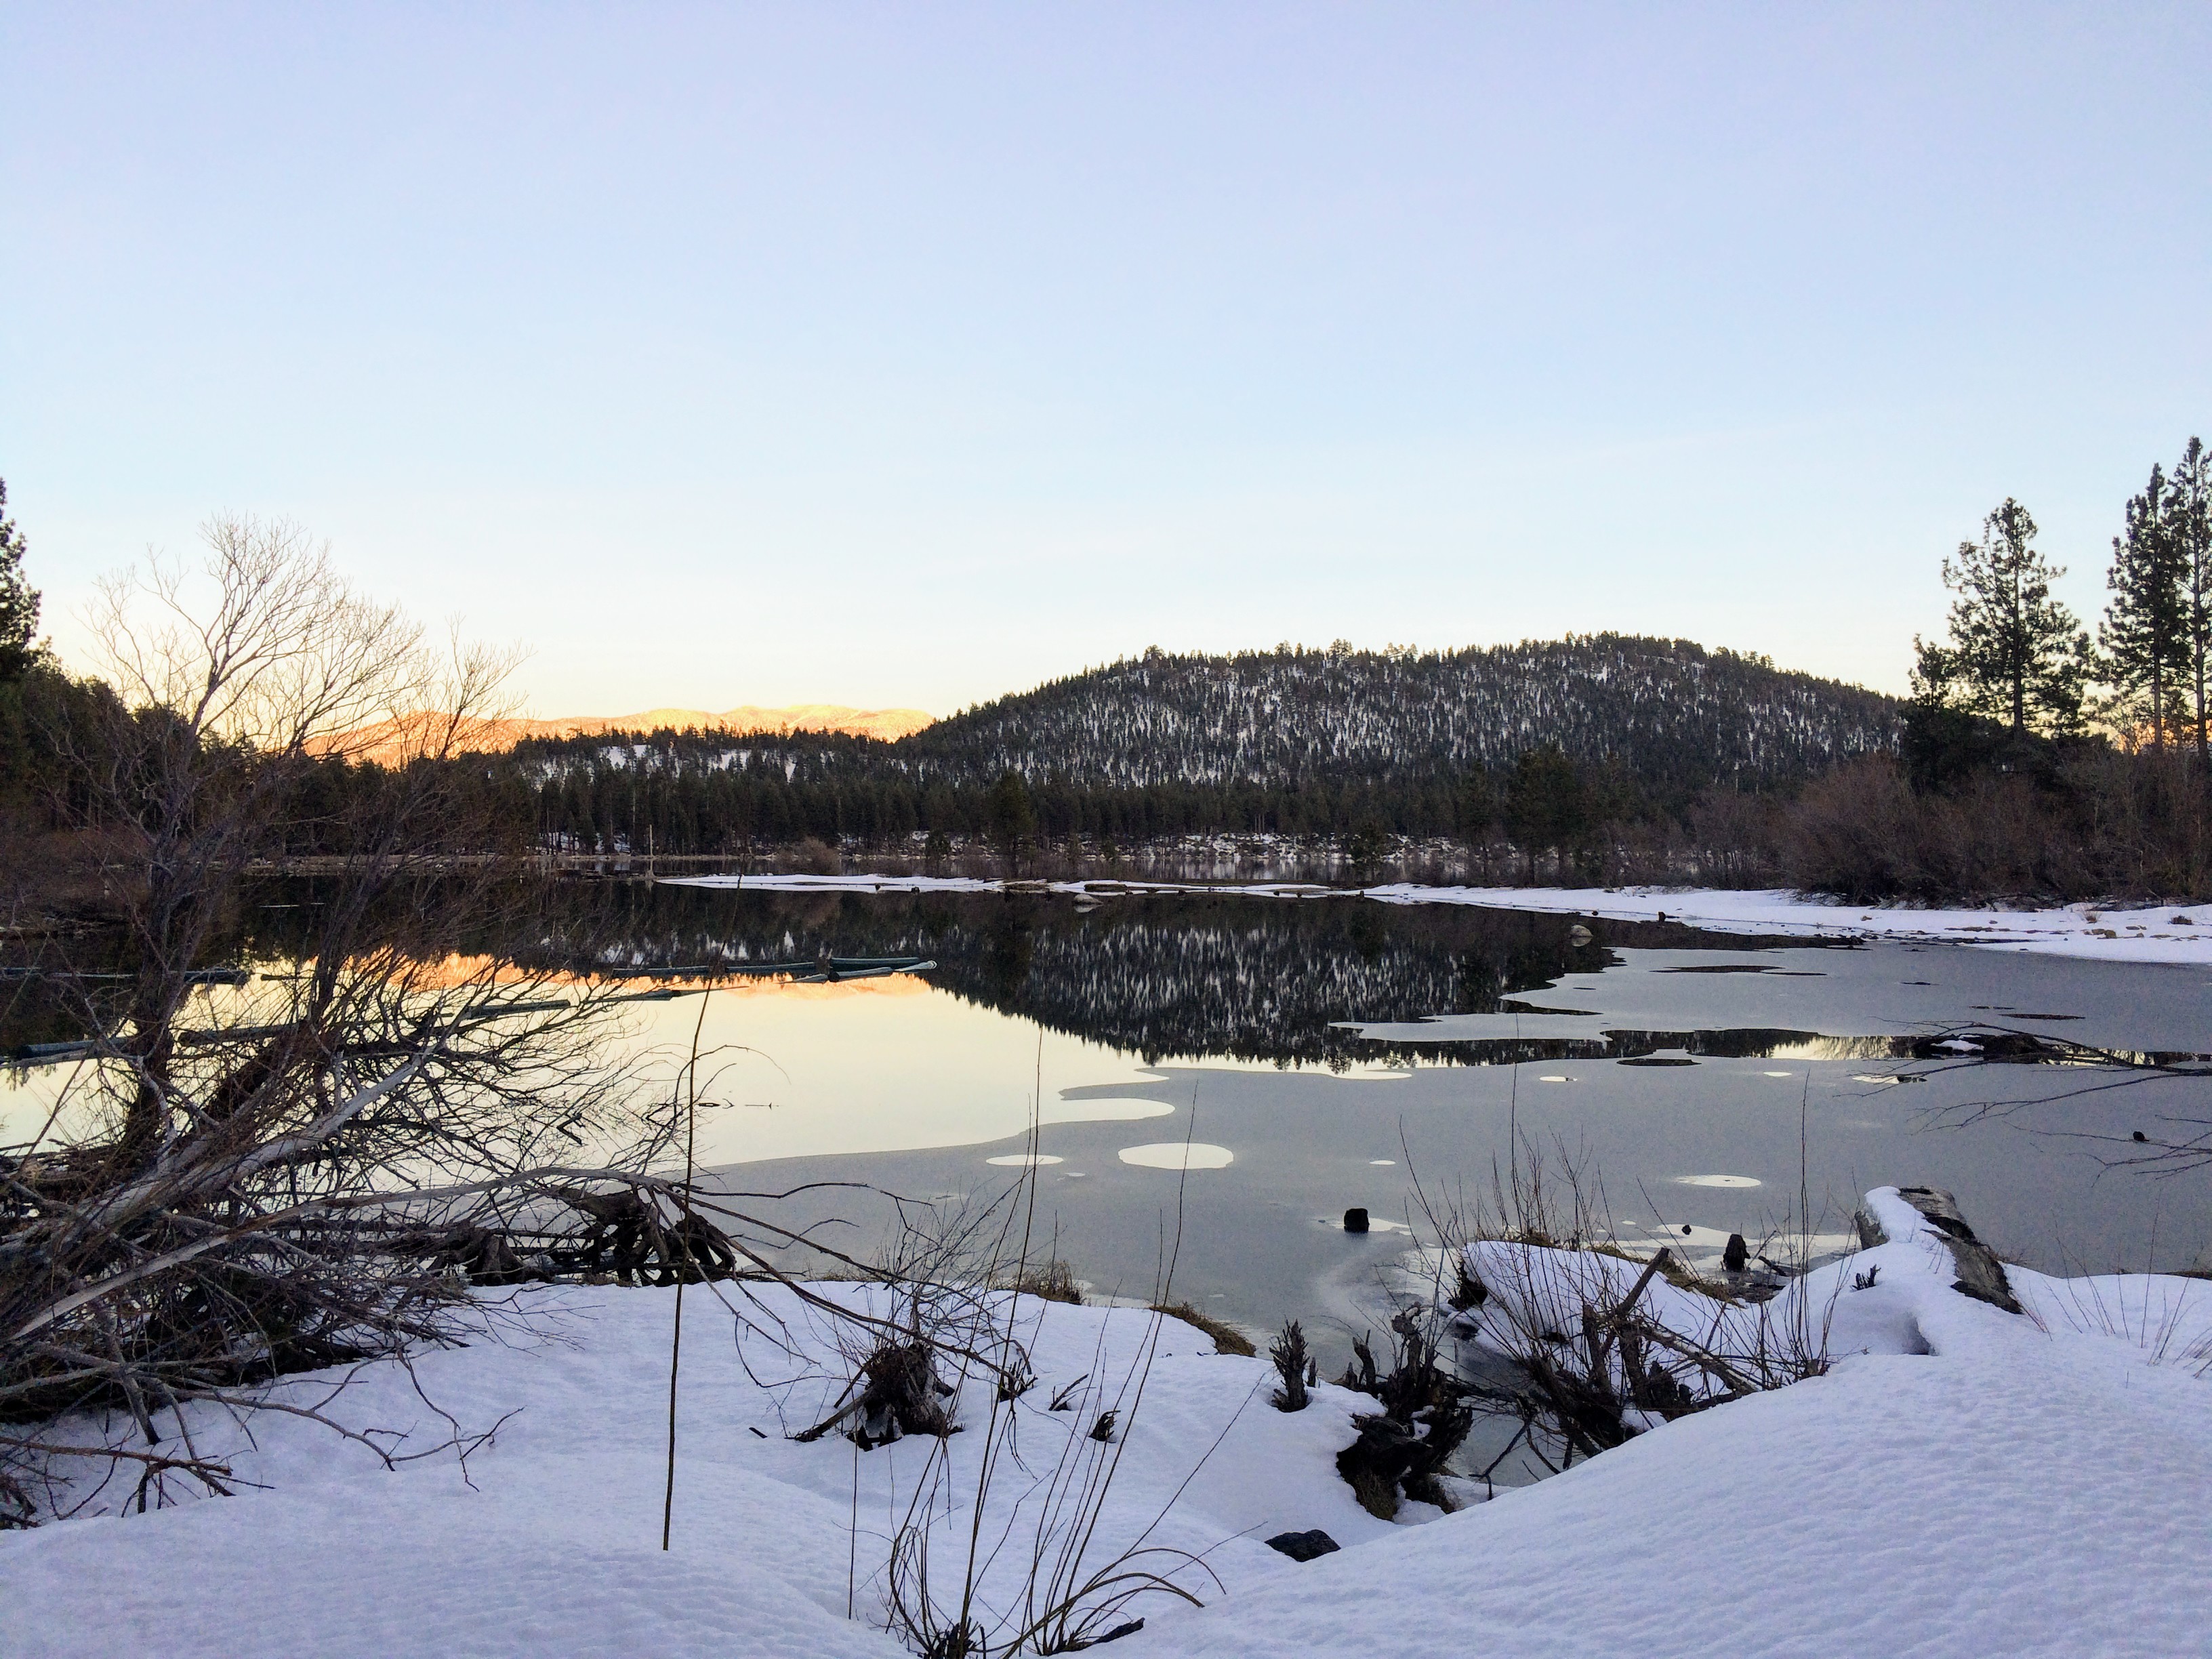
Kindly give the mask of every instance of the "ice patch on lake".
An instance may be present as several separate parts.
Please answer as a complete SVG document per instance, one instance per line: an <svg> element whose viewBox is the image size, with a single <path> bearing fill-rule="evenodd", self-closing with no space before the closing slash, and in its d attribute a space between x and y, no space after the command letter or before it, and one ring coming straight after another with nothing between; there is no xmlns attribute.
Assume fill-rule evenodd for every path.
<svg viewBox="0 0 2212 1659"><path fill-rule="evenodd" d="M1121 1162L1136 1166L1167 1170L1199 1170L1224 1168L1233 1161L1234 1154L1227 1148L1212 1143L1152 1143L1121 1149L1117 1155Z"/></svg>
<svg viewBox="0 0 2212 1659"><path fill-rule="evenodd" d="M1114 1096L1091 1096L1070 1090L1046 1103L1039 1120L1045 1124L1066 1124L1097 1121L1133 1121L1171 1115L1176 1109L1172 1103L1140 1097Z"/></svg>

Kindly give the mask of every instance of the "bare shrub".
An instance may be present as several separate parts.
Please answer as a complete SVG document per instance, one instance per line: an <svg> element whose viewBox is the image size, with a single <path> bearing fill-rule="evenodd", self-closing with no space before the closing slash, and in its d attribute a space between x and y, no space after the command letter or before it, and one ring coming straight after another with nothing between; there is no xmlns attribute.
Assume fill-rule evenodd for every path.
<svg viewBox="0 0 2212 1659"><path fill-rule="evenodd" d="M1290 1320L1271 1346L1268 1355L1282 1382L1270 1397L1275 1407L1286 1413L1302 1411L1310 1403L1310 1389L1317 1382L1318 1362L1309 1352L1299 1322Z"/></svg>
<svg viewBox="0 0 2212 1659"><path fill-rule="evenodd" d="M1644 1256L1616 1245L1600 1182L1561 1148L1553 1172L1540 1158L1494 1177L1490 1200L1473 1211L1416 1188L1417 1200L1438 1238L1437 1301L1457 1329L1511 1360L1525 1382L1510 1390L1474 1389L1479 1405L1521 1419L1514 1439L1492 1467L1522 1443L1553 1469L1618 1445L1642 1429L1825 1371L1828 1310L1808 1305L1802 1279L1812 1259L1809 1226L1778 1233L1761 1245L1760 1257L1781 1267L1756 1301L1699 1279L1663 1247ZM1448 1273L1455 1288L1448 1300L1441 1295Z"/></svg>
<svg viewBox="0 0 2212 1659"><path fill-rule="evenodd" d="M1685 829L1697 883L1717 887L1739 889L1770 886L1779 878L1783 864L1783 814L1773 795L1716 787L1700 794L1685 814Z"/></svg>
<svg viewBox="0 0 2212 1659"><path fill-rule="evenodd" d="M1791 879L1808 889L1837 893L1861 903L1894 897L1938 896L1954 890L1962 872L1953 824L1938 803L1924 801L1912 791L1900 768L1887 756L1857 758L1807 787L1789 817L1785 860Z"/></svg>
<svg viewBox="0 0 2212 1659"><path fill-rule="evenodd" d="M984 1421L975 1425L975 1462L965 1516L958 1517L949 1429L938 1436L891 1540L883 1583L889 1629L917 1655L1058 1654L1079 1651L1127 1626L1123 1616L1131 1601L1158 1594L1196 1605L1196 1586L1215 1582L1202 1559L1149 1540L1175 1498L1131 1540L1110 1543L1100 1537L1107 1502L1139 1413L1166 1316L1175 1248L1166 1249L1148 1324L1132 1364L1118 1379L1086 1376L1062 1387L1044 1407L1024 1406L1036 1381L1019 1330L1026 1315L1018 1286L1035 1282L1072 1290L1073 1276L1055 1257L1030 1260L1036 1177L1033 1164L1001 1195L984 1203L903 1207L886 1287L910 1336L951 1363L957 1378L978 1374L994 1382ZM1054 1425L1060 1446L1048 1469L1033 1473L1016 1447L1025 1410ZM994 1487L1024 1479L1002 1524L988 1527L986 1516ZM1019 1577L1015 1598L984 1583L993 1564L1004 1559ZM947 1546L957 1551L957 1574L940 1570Z"/></svg>
<svg viewBox="0 0 2212 1659"><path fill-rule="evenodd" d="M2171 894L2194 896L2212 889L2212 821L2203 779L2188 758L2170 755L2130 755L2100 743L2075 743L2025 755L2018 770L1981 768L1942 788L1915 788L1900 763L1887 756L1861 757L1808 785L1786 812L1782 830L1781 870L1795 884L1861 902L1901 899L1934 902L1978 897L2073 898Z"/></svg>
<svg viewBox="0 0 2212 1659"><path fill-rule="evenodd" d="M1365 1338L1355 1341L1355 1366L1341 1384L1375 1395L1382 1411L1354 1419L1358 1437L1338 1455L1336 1466L1364 1509L1386 1521L1397 1514L1400 1495L1449 1510L1455 1507L1440 1479L1472 1430L1473 1412L1462 1403L1464 1388L1441 1370L1435 1318L1403 1308L1391 1320L1392 1361L1387 1371L1379 1370Z"/></svg>

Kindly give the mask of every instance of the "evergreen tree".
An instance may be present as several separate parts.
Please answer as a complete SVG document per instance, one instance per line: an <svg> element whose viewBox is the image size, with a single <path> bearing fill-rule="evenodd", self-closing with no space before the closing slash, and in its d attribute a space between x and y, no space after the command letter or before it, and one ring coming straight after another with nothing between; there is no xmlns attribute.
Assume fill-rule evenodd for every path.
<svg viewBox="0 0 2212 1659"><path fill-rule="evenodd" d="M1538 849L1550 849L1563 866L1565 851L1580 842L1590 829L1589 796L1580 775L1560 745L1554 742L1522 752L1517 758L1506 789L1505 823L1508 835L1527 856L1530 884L1535 881L1535 859Z"/></svg>
<svg viewBox="0 0 2212 1659"><path fill-rule="evenodd" d="M1348 871L1355 884L1364 886L1370 884L1392 847L1387 827L1378 814L1371 811L1358 819L1342 847Z"/></svg>
<svg viewBox="0 0 2212 1659"><path fill-rule="evenodd" d="M1949 611L1949 641L1939 647L1918 642L1921 661L1915 675L1916 690L2005 722L2014 733L2069 732L2080 726L2084 684L2092 662L2088 637L2066 605L2051 597L2051 582L2064 574L2063 568L2051 566L2033 545L2037 526L2026 508L2010 498L1985 518L1981 542L1961 542L1956 558L1942 563L1944 585L1958 595Z"/></svg>
<svg viewBox="0 0 2212 1659"><path fill-rule="evenodd" d="M1018 773L1008 769L995 781L985 802L988 832L1011 872L1018 874L1021 854L1034 836L1037 823L1030 790Z"/></svg>
<svg viewBox="0 0 2212 1659"><path fill-rule="evenodd" d="M1479 769L1471 769L1462 776L1452 798L1453 830L1473 852L1487 842L1498 818L1498 800L1488 775Z"/></svg>
<svg viewBox="0 0 2212 1659"><path fill-rule="evenodd" d="M2212 730L2208 727L2208 690L2212 685L2212 459L2201 440L2192 435L2172 476L2169 515L2184 616L2184 676L2188 698L2188 720L2201 765L2212 770Z"/></svg>
<svg viewBox="0 0 2212 1659"><path fill-rule="evenodd" d="M2127 502L2124 535L2115 538L2108 585L2113 595L2099 631L2104 674L2115 690L2110 712L2130 727L2148 726L2153 747L2163 750L2169 726L2178 724L2187 702L2190 633L2190 610L2175 519L2175 494L2159 466L2154 465L2147 489Z"/></svg>
<svg viewBox="0 0 2212 1659"><path fill-rule="evenodd" d="M39 655L35 641L40 607L40 593L28 586L21 569L27 544L18 526L5 516L6 490L4 480L0 480L0 684L19 680Z"/></svg>

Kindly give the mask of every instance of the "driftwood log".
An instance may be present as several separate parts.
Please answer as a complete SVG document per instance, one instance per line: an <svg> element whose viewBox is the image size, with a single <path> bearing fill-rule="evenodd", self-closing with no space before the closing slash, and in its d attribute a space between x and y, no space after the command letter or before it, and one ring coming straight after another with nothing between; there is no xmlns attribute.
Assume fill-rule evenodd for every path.
<svg viewBox="0 0 2212 1659"><path fill-rule="evenodd" d="M1930 1187L1900 1187L1898 1193L1942 1235L1953 1256L1956 1275L1953 1288L1960 1293L2016 1315L2024 1311L2013 1292L2002 1263L1977 1236L1964 1218L1952 1192ZM1862 1212L1855 1218L1862 1247L1872 1248L1887 1241L1885 1234L1875 1218Z"/></svg>

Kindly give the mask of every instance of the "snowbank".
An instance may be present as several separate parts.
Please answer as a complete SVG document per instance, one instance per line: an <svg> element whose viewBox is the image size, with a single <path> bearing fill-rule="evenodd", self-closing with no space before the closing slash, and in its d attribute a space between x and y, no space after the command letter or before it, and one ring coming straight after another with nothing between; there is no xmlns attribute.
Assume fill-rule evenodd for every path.
<svg viewBox="0 0 2212 1659"><path fill-rule="evenodd" d="M1638 921L1670 920L1718 932L1957 944L1983 948L2131 962L2212 963L2212 906L2164 906L2117 910L2084 902L2050 909L1978 908L1916 908L1849 905L1821 896L1786 890L1739 891L1654 888L1592 889L1437 888L1401 884L1365 890L1367 897L1394 903L1453 903Z"/></svg>
<svg viewBox="0 0 2212 1659"><path fill-rule="evenodd" d="M1982 948L2141 963L2212 963L2212 905L2110 908L2087 902L2046 909L1936 908L1849 905L1823 896L1780 890L1750 891L1658 888L1586 889L1436 887L1400 883L1361 890L1335 889L1300 883L1200 884L1100 881L1008 883L981 878L854 876L714 876L664 878L666 884L770 891L992 892L1017 890L1102 898L1118 894L1203 892L1282 900L1361 896L1393 904L1452 904L1638 921L1668 920L1723 933L1948 943Z"/></svg>
<svg viewBox="0 0 2212 1659"><path fill-rule="evenodd" d="M2200 1376L2212 1338L2212 1283L2165 1277L2061 1281L2011 1269L2024 1318L1953 1291L1951 1253L1917 1212L1887 1188L1868 1198L1891 1242L1813 1275L1805 1290L1808 1309L1831 1312L1829 1374L1674 1422L1555 1478L1371 1547L1312 1563L1291 1593L1245 1598L1160 1624L1161 1651L1270 1659L1391 1653L1414 1659L1476 1653L1521 1656L1806 1654L2170 1655L2205 1650L2212 1600L2199 1560L2212 1460L2212 1387ZM1691 1330L1709 1315L1659 1298ZM1847 1287L1872 1269L1872 1288Z"/></svg>
<svg viewBox="0 0 2212 1659"><path fill-rule="evenodd" d="M888 1543L924 1474L930 1440L911 1438L864 1454L835 1434L809 1444L784 1437L825 1416L846 1376L833 1325L781 1291L765 1294L758 1323L784 1322L798 1359L756 1334L739 1353L733 1318L697 1288L686 1294L673 1549L659 1552L672 1290L554 1288L505 1301L531 1328L417 1359L416 1381L397 1364L365 1366L332 1409L404 1457L450 1440L447 1413L468 1431L501 1426L461 1468L448 1451L387 1470L364 1449L301 1419L257 1413L251 1433L211 1410L190 1413L195 1446L230 1463L241 1493L141 1516L110 1514L0 1536L0 1650L13 1658L161 1655L166 1659L405 1659L405 1656L696 1655L732 1659L896 1655L881 1627ZM1200 1596L1260 1593L1293 1568L1257 1540L1285 1529L1322 1527L1347 1546L1395 1530L1360 1510L1333 1467L1364 1398L1324 1384L1307 1412L1286 1416L1265 1403L1266 1362L1218 1354L1202 1333L1137 1310L1079 1308L1022 1298L1018 1322L1038 1382L1016 1403L1018 1459L1001 1464L986 1516L986 1601L1001 1610L1018 1605L1042 1489L1065 1448L1103 1460L1117 1449L1088 1437L1105 1407L1132 1421L1133 1374L1152 1332L1159 1340L1091 1555L1096 1564L1139 1540L1205 1555L1207 1568L1178 1574ZM978 1376L961 1388L959 1433L946 1442L955 1476L930 1562L936 1589L957 1589L972 1484L995 1389ZM289 1380L277 1396L296 1405L319 1401L339 1373ZM1087 1376L1067 1411L1051 1411L1052 1398ZM126 1507L128 1476L100 1504ZM824 1292L859 1301L872 1293L840 1285Z"/></svg>
<svg viewBox="0 0 2212 1659"><path fill-rule="evenodd" d="M2024 1318L1956 1294L1948 1249L1911 1208L1887 1190L1869 1197L1891 1241L1808 1281L1806 1304L1832 1316L1829 1374L1664 1425L1557 1478L1425 1524L1385 1524L1359 1510L1333 1467L1364 1400L1323 1384L1304 1413L1273 1411L1264 1362L1214 1354L1202 1334L1167 1322L1098 1535L1107 1554L1139 1539L1209 1554L1202 1611L1155 1597L1116 1656L1623 1655L2177 1653L2203 1650L2212 1609L2201 1553L2212 1475L2212 1387L2197 1374L2212 1334L2212 1284L2164 1277L2060 1281L2013 1269ZM391 1470L315 1425L260 1413L252 1432L203 1411L192 1431L251 1484L238 1497L0 1536L0 1647L11 1656L547 1655L888 1656L900 1651L878 1629L885 1543L936 1443L912 1438L865 1454L835 1436L804 1445L782 1435L814 1420L836 1393L829 1328L787 1297L768 1297L805 1364L752 1342L741 1360L731 1318L697 1290L687 1293L674 1550L658 1550L672 1291L569 1288L516 1296L531 1334L424 1357L419 1392L398 1366L368 1366L334 1408L404 1451L437 1445L451 1431L424 1395L472 1431L506 1420L461 1469L447 1453ZM1002 1468L986 1517L987 1599L1002 1606L1018 1594L1040 1488L1065 1449L1092 1455L1088 1431L1136 1364L1150 1316L1023 1302L1039 1383L1018 1402L1018 1458ZM969 1492L991 1395L980 1379L964 1388L951 1452L957 1519L934 1547L932 1579L957 1583ZM1275 1531L1321 1527L1343 1552L1295 1565L1257 1541ZM1050 1412L1051 1396L1088 1373L1091 1392L1073 1412ZM323 1376L283 1385L296 1403L327 1389Z"/></svg>

